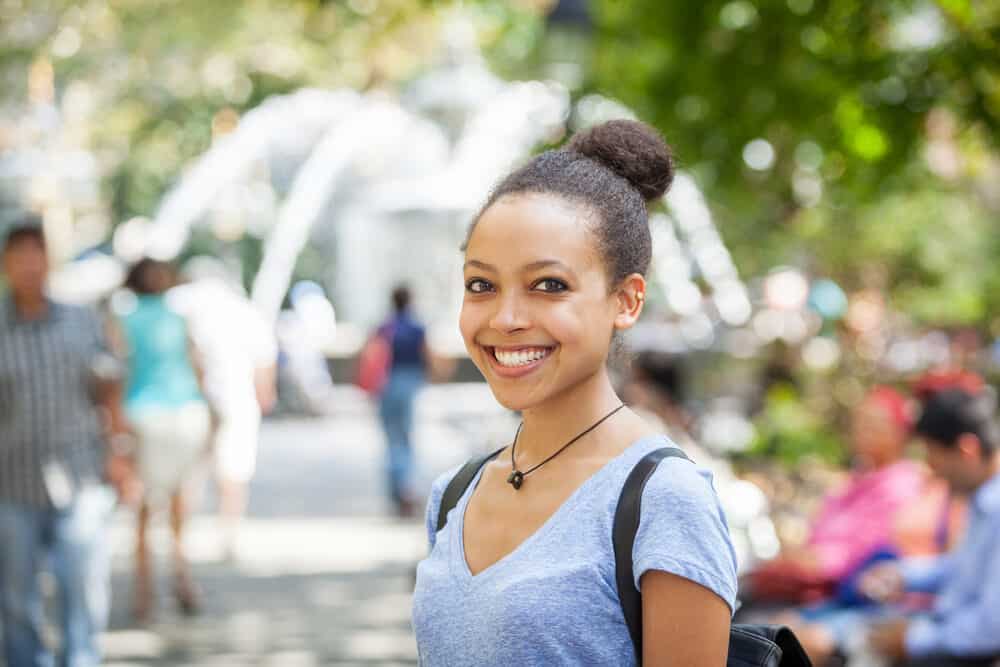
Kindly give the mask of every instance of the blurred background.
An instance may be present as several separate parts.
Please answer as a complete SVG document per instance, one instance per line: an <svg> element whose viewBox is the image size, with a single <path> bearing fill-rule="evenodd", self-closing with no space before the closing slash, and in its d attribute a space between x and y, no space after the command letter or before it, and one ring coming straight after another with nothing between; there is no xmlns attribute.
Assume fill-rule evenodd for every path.
<svg viewBox="0 0 1000 667"><path fill-rule="evenodd" d="M120 311L127 266L145 256L172 262L189 278L218 280L253 306L277 342L277 402L262 424L258 465L236 555L223 553L212 488L200 496L185 540L204 596L200 617L186 619L163 600L152 622L139 626L131 619L132 508L115 511L112 623L102 638L108 665L200 665L417 664L409 622L412 567L427 547L421 513L395 512L383 484L384 439L375 402L356 385L359 357L371 331L388 317L392 287L406 282L435 358L434 379L416 395L414 489L421 500L437 473L509 440L518 418L498 406L465 354L456 324L463 291L459 245L487 190L513 165L596 122L630 116L656 125L675 150L681 171L670 194L653 209L654 258L647 309L614 367L624 396L683 441L697 442L700 461L714 468L744 567L804 538L809 513L848 463L848 413L875 382L905 388L928 376L973 372L995 386L1000 361L1000 3L970 0L705 0L529 0L442 2L423 0L212 0L0 0L0 230L31 212L42 218L52 265L48 291L61 301ZM155 524L155 554L166 554L166 527Z"/></svg>

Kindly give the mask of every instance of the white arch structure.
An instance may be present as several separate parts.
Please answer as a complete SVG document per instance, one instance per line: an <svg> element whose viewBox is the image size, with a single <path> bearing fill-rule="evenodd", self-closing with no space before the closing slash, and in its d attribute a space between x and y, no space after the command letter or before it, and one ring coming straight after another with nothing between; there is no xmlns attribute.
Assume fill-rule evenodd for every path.
<svg viewBox="0 0 1000 667"><path fill-rule="evenodd" d="M271 98L245 115L233 132L219 140L188 169L177 185L166 194L156 214L147 243L146 254L161 259L170 259L178 255L189 238L191 228L211 206L215 198L229 185L244 180L256 163L268 159L269 151L277 144L311 143L334 121L362 103L357 92L347 90L331 92L313 89L304 89L293 94Z"/></svg>
<svg viewBox="0 0 1000 667"><path fill-rule="evenodd" d="M165 259L175 257L185 245L191 230L228 186L246 179L255 163L267 159L277 146L290 140L311 143L280 206L252 291L253 300L267 317L275 319L287 290L295 261L348 173L366 172L363 185L348 196L368 199L371 210L386 212L411 209L471 211L479 204L494 181L539 142L564 128L569 106L568 94L561 87L535 82L517 82L484 87L495 92L466 113L463 130L451 148L441 127L382 95L308 90L273 99L246 115L235 130L205 153L166 196L153 224L146 253ZM399 174L399 162L416 159L420 168ZM381 163L385 168L372 170L365 162ZM461 73L468 77L468 66Z"/></svg>
<svg viewBox="0 0 1000 667"><path fill-rule="evenodd" d="M277 317L297 259L323 215L332 215L325 223L337 225L338 210L331 214L331 202L350 200L375 216L415 210L468 215L484 200L490 186L538 143L564 132L569 109L569 94L558 86L536 82L503 83L481 70L483 98L462 98L460 133L452 143L443 128L423 115L423 109L408 110L398 101L381 94L307 89L269 100L244 116L237 128L202 156L165 198L154 220L146 251L160 258L176 257L186 243L192 227L200 221L225 189L248 179L256 163L280 160L292 163L294 173L265 244L264 257L252 289L252 299L270 320ZM690 176L680 172L665 201L670 212L662 224L654 224L654 266L671 308L695 339L712 325L704 310L705 302L692 277L696 269L708 284L715 313L727 326L742 326L751 315L751 304L700 190ZM416 108L425 103L440 112L441 95L422 96L419 91L407 98ZM427 79L430 92L443 88L448 75L438 72ZM454 71L466 82L470 76L468 62Z"/></svg>

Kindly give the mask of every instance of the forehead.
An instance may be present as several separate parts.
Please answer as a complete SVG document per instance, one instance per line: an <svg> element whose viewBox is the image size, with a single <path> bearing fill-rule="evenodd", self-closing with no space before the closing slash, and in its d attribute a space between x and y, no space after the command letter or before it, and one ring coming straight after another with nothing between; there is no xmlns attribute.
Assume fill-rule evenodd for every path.
<svg viewBox="0 0 1000 667"><path fill-rule="evenodd" d="M467 244L466 259L475 259L506 268L528 264L541 258L555 259L578 271L599 267L599 259L594 236L590 230L593 219L591 212L585 207L557 196L531 193L503 197L484 211L477 222Z"/></svg>
<svg viewBox="0 0 1000 667"><path fill-rule="evenodd" d="M34 236L25 236L19 238L11 239L7 241L2 250L2 256L8 256L21 255L30 253L35 254L45 254L45 248L44 243Z"/></svg>
<svg viewBox="0 0 1000 667"><path fill-rule="evenodd" d="M882 421L890 419L890 414L888 410L885 406L873 399L866 399L856 405L854 409L854 416L858 419L863 419L871 421Z"/></svg>

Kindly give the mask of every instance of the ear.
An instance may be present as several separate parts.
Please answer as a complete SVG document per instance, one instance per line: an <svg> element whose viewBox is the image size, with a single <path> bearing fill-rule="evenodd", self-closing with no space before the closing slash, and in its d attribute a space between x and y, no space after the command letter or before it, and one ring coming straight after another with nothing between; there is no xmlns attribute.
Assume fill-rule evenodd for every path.
<svg viewBox="0 0 1000 667"><path fill-rule="evenodd" d="M617 312L614 322L614 329L623 330L632 327L638 319L643 309L646 296L646 282L642 274L634 273L623 279L616 291Z"/></svg>
<svg viewBox="0 0 1000 667"><path fill-rule="evenodd" d="M963 460L972 460L977 462L982 460L982 446L977 436L971 433L963 433L958 439L956 444L959 452L961 453Z"/></svg>

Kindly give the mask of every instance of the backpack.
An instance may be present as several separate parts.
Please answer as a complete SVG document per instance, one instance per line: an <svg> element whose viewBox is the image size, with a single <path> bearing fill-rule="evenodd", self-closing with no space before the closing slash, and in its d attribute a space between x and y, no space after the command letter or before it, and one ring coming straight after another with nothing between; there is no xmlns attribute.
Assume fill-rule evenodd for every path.
<svg viewBox="0 0 1000 667"><path fill-rule="evenodd" d="M366 342L359 354L356 378L355 383L368 394L373 397L381 396L391 372L392 362L392 341L390 332L379 330L374 333Z"/></svg>
<svg viewBox="0 0 1000 667"><path fill-rule="evenodd" d="M642 492L648 480L663 458L671 457L688 458L683 451L675 447L665 447L653 451L643 457L628 475L618 502L614 519L612 535L616 562L616 577L623 614L632 639L638 664L642 664L642 617L641 594L634 585L632 548L639 525ZM731 626L727 667L811 667L812 664L792 631L785 626L735 624ZM437 518L437 531L441 530L447 522L447 514L458 502L481 467L501 453L502 448L486 457L473 459L467 462L450 481L443 494Z"/></svg>

